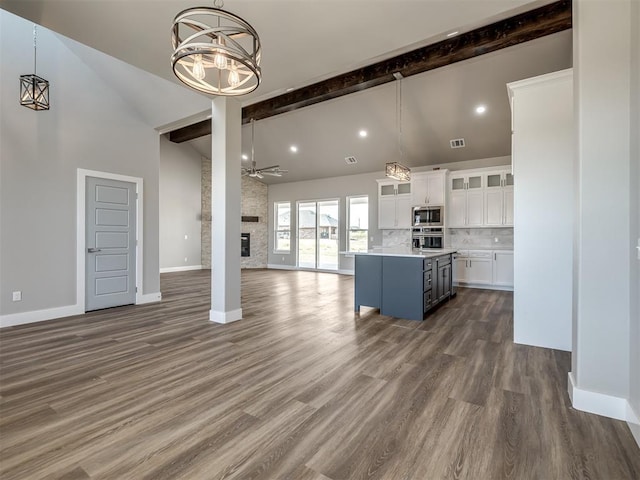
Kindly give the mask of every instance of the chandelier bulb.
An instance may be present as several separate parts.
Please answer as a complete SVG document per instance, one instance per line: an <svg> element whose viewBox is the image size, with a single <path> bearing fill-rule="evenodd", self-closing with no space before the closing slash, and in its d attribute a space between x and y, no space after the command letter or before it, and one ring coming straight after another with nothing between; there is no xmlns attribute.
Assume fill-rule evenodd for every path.
<svg viewBox="0 0 640 480"><path fill-rule="evenodd" d="M214 57L214 63L215 67L221 70L227 69L227 59L221 50L217 50L217 52ZM219 37L218 40L218 45L224 47L225 43L224 39Z"/></svg>
<svg viewBox="0 0 640 480"><path fill-rule="evenodd" d="M235 64L232 60L231 62L231 66L228 77L228 82L230 86L234 88L237 87L240 83L240 78Z"/></svg>
<svg viewBox="0 0 640 480"><path fill-rule="evenodd" d="M193 77L199 80L203 80L205 78L206 74L201 54L194 54L193 73Z"/></svg>

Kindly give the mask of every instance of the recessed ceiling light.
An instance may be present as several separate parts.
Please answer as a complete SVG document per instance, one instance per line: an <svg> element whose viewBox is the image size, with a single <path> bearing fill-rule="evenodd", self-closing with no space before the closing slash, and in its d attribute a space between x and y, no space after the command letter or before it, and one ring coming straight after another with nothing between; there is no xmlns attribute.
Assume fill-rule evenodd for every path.
<svg viewBox="0 0 640 480"><path fill-rule="evenodd" d="M454 31L449 33L445 36L448 38L456 35L460 32L458 31Z"/></svg>
<svg viewBox="0 0 640 480"><path fill-rule="evenodd" d="M297 153L298 151L298 147L295 145L291 145L290 147L290 151L293 153Z"/></svg>
<svg viewBox="0 0 640 480"><path fill-rule="evenodd" d="M249 155L243 154L242 155L242 160L248 160L249 157L247 156Z"/></svg>
<svg viewBox="0 0 640 480"><path fill-rule="evenodd" d="M363 138L366 137L367 137L368 133L366 130L363 129L359 131L359 136Z"/></svg>
<svg viewBox="0 0 640 480"><path fill-rule="evenodd" d="M475 112L478 114L482 114L486 112L486 107L483 105L479 105L475 108Z"/></svg>

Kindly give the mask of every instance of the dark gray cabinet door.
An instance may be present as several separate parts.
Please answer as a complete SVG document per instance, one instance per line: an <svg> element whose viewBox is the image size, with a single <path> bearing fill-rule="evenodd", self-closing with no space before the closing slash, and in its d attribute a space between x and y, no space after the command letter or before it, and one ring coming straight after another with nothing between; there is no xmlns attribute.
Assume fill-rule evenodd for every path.
<svg viewBox="0 0 640 480"><path fill-rule="evenodd" d="M420 257L390 257L383 257L382 307L380 312L385 315L414 320L424 320L424 290L423 286L424 278L424 260Z"/></svg>
<svg viewBox="0 0 640 480"><path fill-rule="evenodd" d="M451 264L449 263L438 267L437 295L437 298L439 302L445 299L450 296L451 290Z"/></svg>
<svg viewBox="0 0 640 480"><path fill-rule="evenodd" d="M359 311L361 305L376 308L381 308L382 302L382 256L355 255L355 311Z"/></svg>

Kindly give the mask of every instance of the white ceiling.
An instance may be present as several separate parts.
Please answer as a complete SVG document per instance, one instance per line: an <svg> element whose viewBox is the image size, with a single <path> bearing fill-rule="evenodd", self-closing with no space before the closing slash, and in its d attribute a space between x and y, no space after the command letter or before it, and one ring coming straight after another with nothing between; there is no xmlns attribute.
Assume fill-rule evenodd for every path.
<svg viewBox="0 0 640 480"><path fill-rule="evenodd" d="M441 39L452 30L464 31L549 2L521 0L346 0L227 0L224 8L248 20L259 32L263 46L263 82L256 92L241 99L243 106L282 93L288 88L302 86ZM571 33L564 32L403 80L403 162L412 167L510 154L509 111L505 83L571 66ZM384 85L285 114L256 122L256 159L259 167L278 163L291 173L280 179L264 179L269 182L292 181L382 170L385 162L398 159L396 116L396 83ZM165 79L179 84L172 74L169 59L171 52L169 31L174 15L185 8L210 3L190 0L0 0L0 7ZM210 151L210 137L189 142L206 156ZM468 145L465 149L450 150L449 139L464 137ZM488 111L483 117L474 116L472 108L479 103L487 104ZM243 129L243 151L249 151L250 130L246 125ZM355 155L359 163L349 168L343 160L346 155ZM297 155L291 155L287 148L295 142L300 149ZM370 131L366 140L356 136L361 127ZM197 100L191 113L198 114ZM128 84L120 80L122 89Z"/></svg>

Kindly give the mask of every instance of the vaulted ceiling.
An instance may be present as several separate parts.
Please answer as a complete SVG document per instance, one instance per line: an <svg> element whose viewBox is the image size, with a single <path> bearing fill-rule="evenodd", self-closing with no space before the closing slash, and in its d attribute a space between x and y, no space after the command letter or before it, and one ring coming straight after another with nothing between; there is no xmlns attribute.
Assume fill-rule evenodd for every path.
<svg viewBox="0 0 640 480"><path fill-rule="evenodd" d="M371 0L227 0L224 8L248 20L260 34L263 45L263 82L258 90L240 100L245 106L312 83L445 38L452 31L463 32L550 2L521 0L401 0L392 2ZM505 83L571 66L571 34L569 30L402 80L402 162L413 167L510 154L510 118ZM384 162L399 160L396 98L397 86L394 82L255 122L257 167L278 164L290 171L289 175L269 182L293 181L383 170ZM176 82L169 63L171 52L169 31L174 15L183 9L205 3L188 0L90 0L0 0L0 7L172 82ZM210 136L189 142L205 156L210 153ZM451 150L449 139L465 137L467 148ZM243 126L243 151L249 152L250 126ZM473 108L481 103L488 107L484 115L476 115ZM356 156L358 163L349 167L343 159L349 155ZM365 128L369 135L364 139L357 134ZM291 145L299 146L296 155L288 150ZM174 118L176 124L185 123L181 118ZM202 112L193 111L193 119Z"/></svg>

